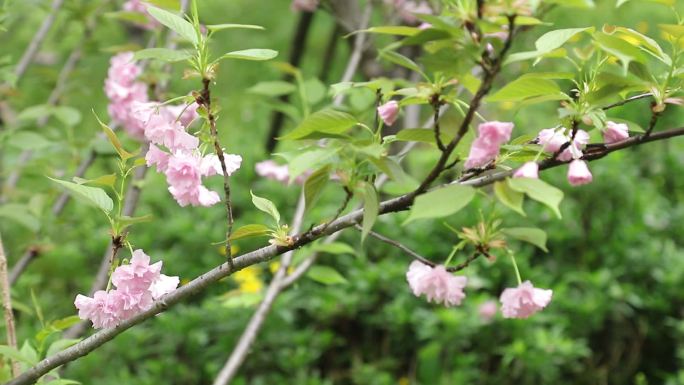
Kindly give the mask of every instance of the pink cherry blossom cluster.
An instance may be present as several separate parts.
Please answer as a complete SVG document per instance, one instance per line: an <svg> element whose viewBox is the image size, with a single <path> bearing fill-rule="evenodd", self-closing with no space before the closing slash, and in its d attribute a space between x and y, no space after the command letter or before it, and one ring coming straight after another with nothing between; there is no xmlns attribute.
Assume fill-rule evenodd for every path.
<svg viewBox="0 0 684 385"><path fill-rule="evenodd" d="M130 263L117 267L112 274L112 282L117 288L107 291L101 290L94 293L93 298L88 297L80 294L76 296L74 304L79 311L79 317L84 320L91 320L95 329L113 327L141 312L148 310L156 299L176 289L179 283L179 277L172 277L161 274L162 261L150 265L150 257L139 249L134 251Z"/></svg>
<svg viewBox="0 0 684 385"><path fill-rule="evenodd" d="M511 133L514 127L514 123L506 122L491 121L483 123L478 126L478 136L473 142L471 146L468 158L465 165L466 169L483 167L496 158L500 150L500 146L510 140Z"/></svg>
<svg viewBox="0 0 684 385"><path fill-rule="evenodd" d="M147 8L144 3L140 0L127 0L123 5L123 10L129 12L136 12L145 14L147 16L148 22L140 25L142 28L149 29L153 29L159 26L161 24L157 20L150 16L147 11Z"/></svg>
<svg viewBox="0 0 684 385"><path fill-rule="evenodd" d="M133 60L133 52L123 52L112 57L104 89L109 101L108 109L110 117L118 125L122 126L131 137L141 140L144 138L143 128L138 120L134 117L132 112L134 103L148 102L147 87L145 83L136 80L143 70Z"/></svg>
<svg viewBox="0 0 684 385"><path fill-rule="evenodd" d="M449 306L460 305L465 296L464 289L467 284L467 277L454 275L448 272L444 266L440 265L433 267L427 265L415 259L410 265L406 275L410 287L416 296L425 295L428 301ZM552 296L552 290L534 288L530 281L525 281L515 288L506 288L500 296L501 310L504 318L526 318L544 308L550 303ZM496 304L489 300L479 308L480 316L486 321L491 320L496 313Z"/></svg>
<svg viewBox="0 0 684 385"><path fill-rule="evenodd" d="M202 155L199 149L199 139L185 131L184 123L189 124L197 115L196 108L186 108L182 114L176 106L164 106L147 103L138 105L135 114L144 128L145 138L150 141L149 149L145 157L148 167L155 166L158 172L165 174L169 187L169 191L180 206L210 206L220 202L220 197L217 193L206 188L202 183L202 178L215 175L224 175L219 158L214 154ZM239 155L225 154L226 172L230 175L240 167L242 159ZM165 147L168 151L162 150L159 146ZM176 117L180 112L180 118Z"/></svg>

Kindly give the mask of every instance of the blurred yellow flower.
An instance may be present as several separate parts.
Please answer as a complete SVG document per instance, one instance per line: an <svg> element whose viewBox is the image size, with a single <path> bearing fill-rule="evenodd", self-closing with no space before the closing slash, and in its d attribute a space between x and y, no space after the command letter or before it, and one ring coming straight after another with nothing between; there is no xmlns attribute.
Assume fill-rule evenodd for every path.
<svg viewBox="0 0 684 385"><path fill-rule="evenodd" d="M260 267L252 265L233 274L233 278L239 286L238 291L245 293L257 293L261 291L263 287L263 283L259 277L260 271Z"/></svg>

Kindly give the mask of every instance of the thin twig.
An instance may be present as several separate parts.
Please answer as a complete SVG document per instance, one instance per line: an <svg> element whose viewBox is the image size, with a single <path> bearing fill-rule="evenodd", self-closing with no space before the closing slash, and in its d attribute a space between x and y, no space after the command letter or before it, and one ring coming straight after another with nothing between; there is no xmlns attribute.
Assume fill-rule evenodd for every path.
<svg viewBox="0 0 684 385"><path fill-rule="evenodd" d="M1 235L0 236L0 286L2 290L2 301L4 313L4 317L6 326L7 345L15 349L17 348L17 342L14 318L11 301L10 286L8 281L7 268L7 258L5 253ZM11 370L12 376L17 376L20 372L19 362L12 358L11 359Z"/></svg>
<svg viewBox="0 0 684 385"><path fill-rule="evenodd" d="M56 354L41 361L11 381L6 385L26 385L31 384L53 369L86 355L130 328L164 311L188 297L203 290L213 283L242 269L255 264L265 262L276 256L309 244L314 241L355 225L360 222L363 216L363 208L340 217L329 226L325 232L321 232L322 226L318 226L311 231L294 237L295 240L291 246L281 246L269 245L234 258L232 269L226 262L203 274L181 287L155 301L150 308L124 321L116 327L102 330L74 345ZM599 149L591 154L585 154L585 160L594 160L616 151L650 142L657 141L684 135L684 127L657 132L646 138L634 137L618 142L606 145L605 149ZM379 215L406 210L410 207L415 197L411 194L407 194L379 203ZM503 171L466 182L467 186L482 187L511 176L512 171ZM543 165L542 170L568 163L554 160Z"/></svg>
<svg viewBox="0 0 684 385"><path fill-rule="evenodd" d="M14 74L17 84L33 61L50 29L54 23L56 16L63 4L64 0L53 0L50 11L33 37L27 48L16 67Z"/></svg>
<svg viewBox="0 0 684 385"><path fill-rule="evenodd" d="M607 110L624 105L630 102L641 99L651 97L652 93L648 92L650 93L645 93L636 95L625 99L621 101L610 104L603 107L602 108L603 110Z"/></svg>

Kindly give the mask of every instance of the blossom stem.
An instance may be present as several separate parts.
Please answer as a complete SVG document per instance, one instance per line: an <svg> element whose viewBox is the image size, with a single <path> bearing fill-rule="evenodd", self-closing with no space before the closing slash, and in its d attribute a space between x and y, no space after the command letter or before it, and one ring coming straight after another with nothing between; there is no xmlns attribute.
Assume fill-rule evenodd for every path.
<svg viewBox="0 0 684 385"><path fill-rule="evenodd" d="M458 246L454 246L451 251L444 264L445 268L446 268L459 249L459 247Z"/></svg>
<svg viewBox="0 0 684 385"><path fill-rule="evenodd" d="M515 257L513 252L509 249L507 251L511 259L512 265L513 265L516 276L518 283L518 285L522 284L522 281L518 266L517 265Z"/></svg>

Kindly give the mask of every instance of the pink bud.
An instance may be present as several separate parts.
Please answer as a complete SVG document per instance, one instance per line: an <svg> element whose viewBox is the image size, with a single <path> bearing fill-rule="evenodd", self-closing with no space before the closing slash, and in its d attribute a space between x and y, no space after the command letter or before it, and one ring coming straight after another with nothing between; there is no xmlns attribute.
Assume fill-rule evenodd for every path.
<svg viewBox="0 0 684 385"><path fill-rule="evenodd" d="M606 122L606 127L603 132L604 142L607 144L618 142L627 139L629 136L628 130L628 126L625 124L616 123L611 121Z"/></svg>
<svg viewBox="0 0 684 385"><path fill-rule="evenodd" d="M478 312L481 319L485 322L490 322L495 316L497 312L498 308L496 301L492 300L488 300L480 305L478 308Z"/></svg>
<svg viewBox="0 0 684 385"><path fill-rule="evenodd" d="M513 177L516 178L531 178L538 179L538 171L539 167L537 163L533 161L531 161L524 164L514 172Z"/></svg>
<svg viewBox="0 0 684 385"><path fill-rule="evenodd" d="M576 186L587 184L592 182L593 177L585 161L578 159L574 159L569 165L567 177L570 184Z"/></svg>
<svg viewBox="0 0 684 385"><path fill-rule="evenodd" d="M397 101L392 100L378 107L377 111L380 117L386 125L391 126L396 120L398 116L399 109L399 105Z"/></svg>

